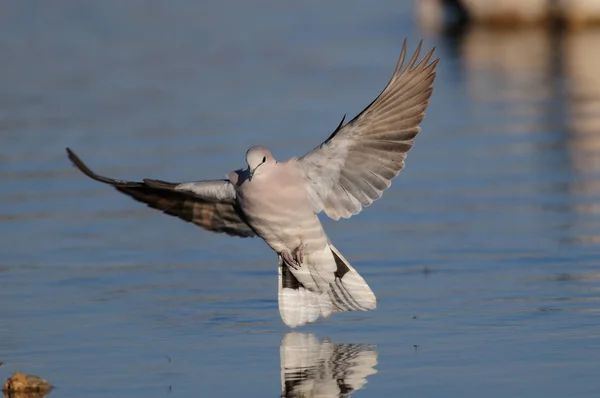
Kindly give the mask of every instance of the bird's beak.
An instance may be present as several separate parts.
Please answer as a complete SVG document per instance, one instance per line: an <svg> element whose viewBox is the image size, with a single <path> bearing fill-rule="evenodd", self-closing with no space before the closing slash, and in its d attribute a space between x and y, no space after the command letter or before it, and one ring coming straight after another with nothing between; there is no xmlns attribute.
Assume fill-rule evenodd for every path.
<svg viewBox="0 0 600 398"><path fill-rule="evenodd" d="M248 169L250 170L249 173L249 181L251 181L253 177L255 172L258 168L259 167L263 164L262 163L258 165L253 169Z"/></svg>

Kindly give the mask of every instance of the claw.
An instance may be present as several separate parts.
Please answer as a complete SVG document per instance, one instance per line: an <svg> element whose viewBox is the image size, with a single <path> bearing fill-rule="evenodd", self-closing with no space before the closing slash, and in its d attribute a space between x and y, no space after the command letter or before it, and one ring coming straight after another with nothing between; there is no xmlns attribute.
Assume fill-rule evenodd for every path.
<svg viewBox="0 0 600 398"><path fill-rule="evenodd" d="M303 253L305 248L305 244L302 244L292 251L291 255L289 251L285 250L281 252L281 257L284 263L295 270L298 270L302 266L303 260Z"/></svg>
<svg viewBox="0 0 600 398"><path fill-rule="evenodd" d="M296 270L300 267L300 263L297 262L287 250L285 250L281 252L281 256L283 260L284 263L290 267Z"/></svg>
<svg viewBox="0 0 600 398"><path fill-rule="evenodd" d="M302 264L303 262L303 253L305 249L306 245L304 244L300 244L293 252L293 254L295 259L298 264Z"/></svg>

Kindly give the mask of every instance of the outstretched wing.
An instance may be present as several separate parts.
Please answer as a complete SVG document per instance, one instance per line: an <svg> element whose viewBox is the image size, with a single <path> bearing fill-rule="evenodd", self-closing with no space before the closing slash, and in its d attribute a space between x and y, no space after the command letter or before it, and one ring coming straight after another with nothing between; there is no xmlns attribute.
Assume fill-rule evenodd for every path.
<svg viewBox="0 0 600 398"><path fill-rule="evenodd" d="M111 185L121 192L153 208L199 226L210 231L243 237L253 237L255 233L244 220L242 215L235 203L235 189L229 180L212 180L183 183L173 183L157 180L145 179L141 182L136 182L112 179L98 175L91 171L71 150L67 148L68 157L77 168L83 173L94 180Z"/></svg>
<svg viewBox="0 0 600 398"><path fill-rule="evenodd" d="M382 196L383 191L391 185L391 181L403 169L407 152L411 149L415 137L420 130L419 125L424 118L424 112L428 105L435 76L434 70L439 59L429 62L433 54L433 49L416 65L421 46L419 45L405 68L403 66L406 54L406 41L405 39L397 66L388 84L382 92L373 102L351 121L344 125L344 119L330 137L318 147L304 156L298 159L298 165L308 182L309 196L316 212L324 211L331 219L347 218L360 212L363 208Z"/></svg>

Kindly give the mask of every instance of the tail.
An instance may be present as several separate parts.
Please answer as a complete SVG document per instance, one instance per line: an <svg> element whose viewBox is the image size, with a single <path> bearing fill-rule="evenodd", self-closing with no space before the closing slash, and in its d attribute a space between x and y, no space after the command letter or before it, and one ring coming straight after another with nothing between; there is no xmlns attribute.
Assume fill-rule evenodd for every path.
<svg viewBox="0 0 600 398"><path fill-rule="evenodd" d="M334 246L330 242L329 247L334 260L336 268L335 272L320 270L313 267L309 268L310 272L319 273L314 278L329 282L326 291L317 291L308 289L298 280L287 266L280 264L279 269L279 293L278 297L280 314L283 321L286 325L292 328L316 321L320 316L327 317L333 312L356 311L366 311L376 308L376 297L364 280Z"/></svg>
<svg viewBox="0 0 600 398"><path fill-rule="evenodd" d="M364 311L371 310L376 308L376 297L366 282L333 245L330 242L329 246L333 254L337 267L334 283L330 284L329 296L336 307L337 311Z"/></svg>

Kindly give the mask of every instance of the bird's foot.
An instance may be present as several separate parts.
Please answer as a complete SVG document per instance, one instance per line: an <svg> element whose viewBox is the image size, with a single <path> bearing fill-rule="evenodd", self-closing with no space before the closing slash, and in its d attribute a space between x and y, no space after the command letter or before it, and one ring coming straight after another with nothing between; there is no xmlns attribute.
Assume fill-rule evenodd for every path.
<svg viewBox="0 0 600 398"><path fill-rule="evenodd" d="M289 251L285 250L281 252L281 256L283 260L283 263L292 268L297 271L300 267L302 265L291 255Z"/></svg>
<svg viewBox="0 0 600 398"><path fill-rule="evenodd" d="M304 251L306 247L306 245L305 244L301 244L295 249L294 249L292 253L294 257L298 264L302 264L303 262Z"/></svg>
<svg viewBox="0 0 600 398"><path fill-rule="evenodd" d="M284 263L295 270L297 270L301 267L303 260L303 253L305 248L305 244L302 244L292 251L291 255L289 251L285 250L281 252L281 257Z"/></svg>

